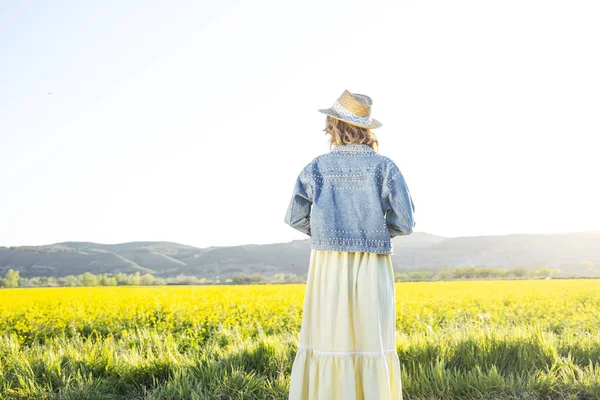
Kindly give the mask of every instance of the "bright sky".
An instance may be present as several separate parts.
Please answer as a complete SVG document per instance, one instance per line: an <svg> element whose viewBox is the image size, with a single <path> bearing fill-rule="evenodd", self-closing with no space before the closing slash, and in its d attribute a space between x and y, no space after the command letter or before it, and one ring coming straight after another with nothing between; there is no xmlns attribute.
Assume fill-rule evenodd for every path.
<svg viewBox="0 0 600 400"><path fill-rule="evenodd" d="M325 116L315 110L329 107L345 89L373 97L372 115L384 124L377 132L381 153L393 159L403 172L415 204L415 230L448 236L600 230L599 146L600 124L600 3L596 1L325 1L106 1L3 2L0 11L0 245L38 245L66 241L117 242L163 240L198 246L285 242L306 237L283 222L296 177L304 165L330 149L323 129Z"/></svg>

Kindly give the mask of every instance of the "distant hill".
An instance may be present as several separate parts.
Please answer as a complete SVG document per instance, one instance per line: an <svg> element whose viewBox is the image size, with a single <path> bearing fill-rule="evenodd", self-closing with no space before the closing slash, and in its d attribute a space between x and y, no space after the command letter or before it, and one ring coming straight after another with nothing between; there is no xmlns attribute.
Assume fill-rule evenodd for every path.
<svg viewBox="0 0 600 400"><path fill-rule="evenodd" d="M18 270L23 277L76 275L86 272L99 273L149 273L161 277L171 277L179 274L222 279L241 273L271 276L276 273L292 273L303 276L307 273L310 253L310 238L288 242L261 245L223 246L200 248L169 242L134 242L110 245L86 242L67 242L41 246L0 247L0 275L11 268ZM395 271L426 269L432 270L444 267L479 266L512 268L517 266L559 268L568 276L600 277L600 231L551 234L523 234L450 238L419 232L393 239L394 253L392 260Z"/></svg>

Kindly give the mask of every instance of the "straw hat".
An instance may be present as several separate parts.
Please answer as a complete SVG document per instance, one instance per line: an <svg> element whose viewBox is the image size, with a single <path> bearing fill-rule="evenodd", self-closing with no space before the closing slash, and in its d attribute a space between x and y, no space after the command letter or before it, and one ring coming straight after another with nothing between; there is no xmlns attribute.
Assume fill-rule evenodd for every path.
<svg viewBox="0 0 600 400"><path fill-rule="evenodd" d="M356 126L367 128L377 128L382 126L381 122L375 119L370 116L371 113L372 99L368 96L362 94L352 93L347 90L345 90L331 108L317 110L320 112L328 115L334 118Z"/></svg>

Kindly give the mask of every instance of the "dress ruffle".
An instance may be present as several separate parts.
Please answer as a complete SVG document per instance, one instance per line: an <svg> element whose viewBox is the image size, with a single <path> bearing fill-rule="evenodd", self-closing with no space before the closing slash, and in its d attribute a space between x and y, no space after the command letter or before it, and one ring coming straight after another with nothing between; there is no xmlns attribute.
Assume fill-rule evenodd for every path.
<svg viewBox="0 0 600 400"><path fill-rule="evenodd" d="M294 363L294 374L296 378L289 399L354 399L377 400L381 399L402 400L401 373L398 355L395 351L377 355L352 354L346 355L316 354L309 349L299 348Z"/></svg>

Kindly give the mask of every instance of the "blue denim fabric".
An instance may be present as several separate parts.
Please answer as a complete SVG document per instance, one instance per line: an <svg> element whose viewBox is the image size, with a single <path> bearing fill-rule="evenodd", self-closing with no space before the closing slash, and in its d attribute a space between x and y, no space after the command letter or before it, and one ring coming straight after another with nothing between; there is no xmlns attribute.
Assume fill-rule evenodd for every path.
<svg viewBox="0 0 600 400"><path fill-rule="evenodd" d="M414 215L415 207L405 180L400 170L390 158L379 154L366 144L351 144L335 147L328 153L317 156L303 168L296 180L292 196L285 217L285 223L297 230L311 237L311 248L319 250L354 251L394 254L391 241L392 237L411 234L415 225Z"/></svg>

